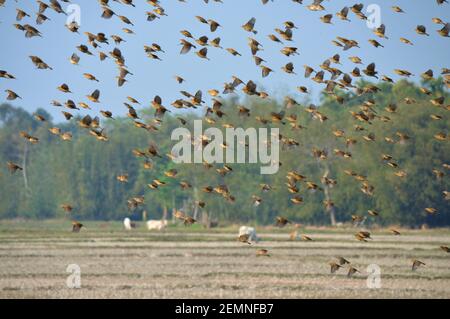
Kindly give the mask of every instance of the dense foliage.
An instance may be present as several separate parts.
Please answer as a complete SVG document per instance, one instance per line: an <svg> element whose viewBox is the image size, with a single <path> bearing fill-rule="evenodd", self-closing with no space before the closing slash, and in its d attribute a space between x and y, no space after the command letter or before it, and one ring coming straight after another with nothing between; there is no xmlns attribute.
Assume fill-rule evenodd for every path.
<svg viewBox="0 0 450 319"><path fill-rule="evenodd" d="M334 212L337 222L350 222L352 215L366 216L369 209L379 211L380 217L369 217L368 222L380 224L397 224L418 226L424 223L434 226L450 225L449 202L442 193L450 190L449 171L442 164L450 164L450 140L439 141L433 136L440 132L448 133L449 125L448 108L433 106L429 99L444 95L448 104L448 94L439 80L422 84L432 90L431 96L421 93L418 86L406 81L400 81L395 84L381 83L376 85L383 90L372 96L358 96L353 93L339 92L347 101L342 105L324 93L319 110L329 118L323 123L312 118L303 105L287 106L269 99L249 98L242 103L252 111L249 117L238 117L237 106L238 100L225 100L223 111L227 114L214 125L219 128L225 123L238 127L265 127L254 118L258 115L270 119L270 112L285 110L286 115L297 114L302 129L293 130L289 123L279 124L281 134L300 142L298 147L282 147L280 160L282 164L278 175L259 175L260 165L231 165L234 171L222 178L214 169L207 169L202 165L175 165L168 157L154 160L154 169L143 169L144 159L134 157L133 149L146 149L150 142L154 142L162 155L169 153L175 142L170 140L171 131L181 125L174 114L167 115L156 133L135 127L129 118L119 118L102 122L110 141L100 142L78 126L76 118L66 123L53 123L48 113L42 109L35 112L47 118L47 122L38 122L27 111L5 104L0 107L0 195L0 218L54 218L66 215L60 206L64 203L72 203L74 219L118 219L147 210L149 218L160 219L165 209L182 208L193 214L195 200L204 200L208 205L204 208L212 218L223 222L249 222L261 224L272 224L276 216L281 215L301 223L330 224L330 211L324 207L325 191L310 192L302 183L299 191L305 202L296 206L289 200L294 196L287 191L286 176L289 171L295 170L323 188L321 180L326 170L337 183L328 193L335 206ZM369 124L359 122L351 116L350 111L359 111L361 104L371 97L377 102L373 108L378 117ZM230 203L217 194L205 194L201 189L205 186L215 186L226 184L236 199L235 203ZM361 182L344 172L350 170L365 176L375 188L373 197L360 192ZM133 212L128 210L127 199L145 194L145 206ZM73 135L73 141L64 141L48 132L48 128L59 126L63 132L70 131ZM38 145L32 145L19 136L19 131L25 131L40 138ZM147 185L156 178L168 182L167 186L152 191ZM347 147L345 138L338 138L332 133L337 130L344 130L346 138L358 140L355 145ZM10 174L5 164L10 161L20 165L26 170ZM389 167L382 159L382 154L392 155L399 168ZM328 151L327 159L318 159L312 156L312 148ZM175 167L180 173L176 179L165 177L163 172ZM353 155L351 159L335 156L334 149L348 151ZM152 120L151 109L142 110L142 117L147 124ZM188 180L194 188L183 191L178 183L182 180ZM129 173L129 183L118 183L117 175ZM201 115L183 113L189 125ZM437 215L427 216L424 210L427 206L438 210ZM253 195L260 196L264 201L255 208L252 199ZM263 194L260 183L268 183L274 188ZM384 109L394 102L398 109L393 113ZM409 140L399 141L398 132L409 136ZM371 142L364 139L370 133L375 134L375 141ZM400 169L408 173L402 178L395 175ZM442 120L432 120L431 113L442 116ZM396 143L386 143L385 137L392 137ZM439 179L432 169L445 173ZM356 131L354 125L361 125L366 130ZM415 103L406 103L405 98L414 99Z"/></svg>

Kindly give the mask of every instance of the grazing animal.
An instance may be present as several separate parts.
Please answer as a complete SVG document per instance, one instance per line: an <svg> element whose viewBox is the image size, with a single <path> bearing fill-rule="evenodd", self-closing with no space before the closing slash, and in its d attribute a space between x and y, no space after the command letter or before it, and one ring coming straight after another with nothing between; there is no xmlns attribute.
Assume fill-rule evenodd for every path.
<svg viewBox="0 0 450 319"><path fill-rule="evenodd" d="M132 222L131 222L130 218L125 218L123 222L124 226L125 229L127 230L131 230L137 228L137 227L136 223Z"/></svg>

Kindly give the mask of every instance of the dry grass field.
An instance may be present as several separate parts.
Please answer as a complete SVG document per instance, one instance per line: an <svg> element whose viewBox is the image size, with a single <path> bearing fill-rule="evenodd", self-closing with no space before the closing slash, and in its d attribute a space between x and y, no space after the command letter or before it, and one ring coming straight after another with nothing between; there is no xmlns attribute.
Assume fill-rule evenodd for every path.
<svg viewBox="0 0 450 319"><path fill-rule="evenodd" d="M236 241L237 227L214 230L178 227L171 228L162 233L145 231L143 227L133 232L122 231L120 223L86 223L88 227L79 234L71 234L70 224L54 221L36 223L4 221L0 223L0 298L450 298L450 254L440 250L440 245L450 245L450 231L445 229L419 231L403 230L401 236L394 236L385 230L372 230L373 241L366 243L357 242L353 235L358 229L344 229L332 230L316 228L306 228L303 232L313 238L313 242L289 241L287 230L269 229L258 230L262 241L251 246ZM341 269L337 274L331 275L328 263L334 260L337 255L349 259L360 272L352 278L347 278L345 269ZM381 289L368 289L366 267L372 263L381 267ZM81 289L71 289L66 286L67 268L71 264L78 264L81 270ZM422 260L426 265L415 272L411 270L412 259ZM270 251L271 257L255 257L258 248L265 248Z"/></svg>

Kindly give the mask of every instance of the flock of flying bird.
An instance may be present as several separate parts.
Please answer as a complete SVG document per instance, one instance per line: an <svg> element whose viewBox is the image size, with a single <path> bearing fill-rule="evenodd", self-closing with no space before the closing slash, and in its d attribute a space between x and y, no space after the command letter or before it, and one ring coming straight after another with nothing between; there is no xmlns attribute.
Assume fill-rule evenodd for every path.
<svg viewBox="0 0 450 319"><path fill-rule="evenodd" d="M393 79L386 75L379 75L374 62L361 69L362 59L355 55L348 58L357 66L347 74L336 66L340 64L340 55L336 54L317 68L304 65L304 77L325 86L324 92L343 105L347 101L335 93L335 89L353 90L360 96L380 91L376 85L369 84L362 88L353 85L351 81L364 75L392 83ZM126 85L127 77L134 74L126 67L126 58L119 46L124 40L121 36L98 33L83 32L87 42L76 47L70 59L70 64L77 65L82 57L98 55L100 61L114 60L118 70L117 83L120 87ZM217 89L210 89L208 93L213 101L211 107L206 107L205 121L213 125L225 117L221 95L235 93L240 86L244 94L265 99L270 98L269 94L259 90L255 82L251 80L245 82L237 77L232 77L231 81L225 83L222 93ZM39 25L51 20L48 16L51 10L59 14L66 14L58 0L41 1L37 0L36 26L21 21L32 18L30 13L18 8L15 28L23 32L26 38L40 37ZM164 106L161 97L156 96L151 104L155 111L155 116L151 123L143 123L135 107L141 103L130 95L124 104L128 110L128 116L137 128L153 132L163 125L164 115L171 110ZM188 30L181 30L181 54L188 54L192 49L199 58L209 60L208 49L222 49L220 36L212 39L205 35L197 38ZM251 18L241 27L248 35L248 43L254 62L261 70L262 77L268 77L273 71L257 53L263 49L261 43L255 38L258 34L256 18ZM294 22L287 21L267 37L276 44L283 46L280 53L288 57L299 55L298 47L283 45L294 42L294 33L298 28ZM376 102L368 97L357 112L351 112L356 132L366 132L364 125L377 120L388 122L392 120L387 116L378 116L374 110ZM303 199L299 194L300 183L313 192L322 188L297 171L290 171L287 176L287 190L292 195L291 202L295 205L301 204ZM124 24L124 35L133 34L133 21L111 9L111 2L135 7L133 0L99 0L101 18L106 19L119 18ZM330 13L319 18L324 23L331 24L333 19L348 21L351 14L362 20L368 20L363 11L363 3L344 8L334 15ZM78 124L99 141L107 142L109 138L101 125L100 117L87 115ZM201 90L193 94L181 90L183 97L173 102L171 106L176 109L194 109L205 105L203 94ZM279 113L271 112L267 118L256 117L261 124L278 124L286 120L293 130L302 129L295 114L287 115L284 111ZM74 117L73 112L81 109L91 109L89 104L68 99L65 103L54 99L51 104L56 107L65 107L63 114L68 121ZM154 144L145 150L134 149L133 153L136 157L145 159L144 168L153 169L153 161L163 157ZM152 10L145 13L147 20L151 23L168 16L159 0L147 0ZM336 157L351 158L349 147L358 142L341 130L335 130L332 135L345 140L347 150L333 150ZM202 192L221 195L227 202L234 202L235 198L226 185L202 187ZM365 176L352 171L345 172L361 184L361 191L368 196L374 196L374 188ZM358 41L338 36L332 43L345 52L360 48ZM382 41L388 40L386 25L382 24L372 32L378 39L370 39L369 43L376 48L383 47ZM339 257L330 264L332 274L348 264L348 277L359 271L345 258ZM159 43L144 46L144 51L150 59L160 60L159 56L165 52ZM395 175L403 179L407 175L389 154L382 154L383 162L396 169ZM449 37L450 24L436 17L431 21L438 26L436 31L439 36ZM292 224L295 230L290 234L291 241L298 238L298 225L283 217L277 217L276 226L283 227ZM304 109L311 117L323 123L329 118L312 105ZM208 26L212 34L223 26L217 21L196 16L199 22ZM41 70L53 70L51 66L37 55L29 57L34 66ZM439 96L430 98L430 104L444 110L450 111L450 105L445 105L445 97ZM411 137L398 131L396 137L386 137L385 142L394 144L406 142ZM48 131L66 141L72 140L72 134L54 126ZM197 222L194 218L178 210L173 216L189 226ZM315 0L305 7L311 11L327 11L322 0ZM144 204L144 196L138 196L128 200L128 208L134 209ZM315 147L311 153L317 159L326 160L329 155L327 151ZM23 130L19 135L32 144L39 144L39 138ZM99 104L101 92L97 89L85 97L92 103ZM372 239L370 232L360 231L354 235L358 241L365 242ZM450 69L444 67L441 71L446 87L450 88ZM147 186L154 191L167 184L157 178ZM290 146L299 145L295 139L280 135L281 143ZM414 31L421 36L431 36L425 25L418 25ZM80 34L80 26L75 22L66 25L69 33ZM321 182L324 187L331 187L338 182L326 175ZM19 94L8 88L6 99L11 101L21 98ZM433 138L444 143L450 139L445 132L438 132ZM414 76L409 70L395 69L395 74L406 78ZM0 70L0 79L15 80L15 76L8 71ZM295 74L295 65L291 62L282 67L283 72ZM223 176L232 173L233 169L225 165L216 172ZM427 70L420 76L425 80L434 79L434 70ZM100 81L92 73L83 73L84 78L96 84ZM18 164L8 161L8 168L13 173L23 168ZM66 94L71 93L70 86L63 82L57 89ZM179 173L175 168L163 173L167 177L175 179ZM238 111L241 116L250 116L251 110L240 105ZM113 112L101 109L98 114L107 119L113 118ZM109 45L112 41L116 46L109 52L100 51L101 45ZM187 190L193 187L188 181L179 181L182 190ZM369 133L361 138L366 142L375 142L375 136ZM128 180L128 174L117 175L117 181L125 184ZM264 201L262 197L254 195L252 201L256 207ZM241 243L251 244L249 235L243 235L238 238ZM406 14L400 6L391 6L394 14ZM232 48L225 48L232 56L243 56L240 52ZM73 232L79 232L84 224L74 221ZM389 113L395 113L397 108L394 103L384 108ZM413 260L412 271L425 264L419 260ZM263 193L271 191L272 185L263 184L260 189ZM270 256L267 249L259 249L256 256ZM358 224L366 217L353 215L353 223ZM62 204L61 208L70 213L73 209L71 204ZM286 98L288 106L299 106L293 98ZM432 207L426 207L425 212L431 215L439 213ZM439 178L444 177L444 172L434 168L433 173ZM414 45L411 40L403 37L399 40L406 45ZM328 200L323 203L328 210L334 206L333 201ZM369 210L367 215L375 218L380 213L375 210ZM446 120L442 115L432 114L432 120ZM204 135L199 142L206 146L210 139ZM43 116L35 113L35 119L40 122L47 121ZM450 191L443 190L444 199L450 200ZM308 89L303 85L297 88L302 93L308 93ZM174 76L177 83L182 84L185 80L180 76ZM427 88L420 88L424 95L433 95ZM203 209L206 202L197 201L196 205ZM406 98L406 104L415 104L414 99ZM183 126L188 122L181 117L177 118ZM213 164L204 163L206 169L213 169ZM437 0L437 5L445 5L446 0ZM442 250L449 253L449 246L440 246ZM401 235L397 229L391 229L393 235ZM310 237L302 235L301 240L312 241ZM301 5L304 0L291 0ZM443 164L444 169L450 169L450 164ZM0 9L7 1L0 0ZM167 154L168 158L173 158L173 154ZM69 4L69 0L59 0ZM262 0L263 5L270 1ZM213 0L220 3L224 0Z"/></svg>

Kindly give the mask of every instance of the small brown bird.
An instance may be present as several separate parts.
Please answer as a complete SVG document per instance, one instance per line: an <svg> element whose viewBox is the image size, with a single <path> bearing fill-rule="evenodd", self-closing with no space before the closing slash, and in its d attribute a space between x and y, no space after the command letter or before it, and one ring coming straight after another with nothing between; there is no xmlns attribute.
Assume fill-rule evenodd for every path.
<svg viewBox="0 0 450 319"><path fill-rule="evenodd" d="M174 218L181 220L183 220L183 222L186 217L185 213L180 211L175 211L174 216L173 214Z"/></svg>
<svg viewBox="0 0 450 319"><path fill-rule="evenodd" d="M449 37L450 29L450 23L446 23L442 29L438 30L437 29L438 34L444 37Z"/></svg>
<svg viewBox="0 0 450 319"><path fill-rule="evenodd" d="M449 201L450 199L450 191L443 191L442 193L444 200L445 200Z"/></svg>
<svg viewBox="0 0 450 319"><path fill-rule="evenodd" d="M401 42L409 45L414 45L413 42L412 42L409 40L405 38L401 37L400 40Z"/></svg>
<svg viewBox="0 0 450 319"><path fill-rule="evenodd" d="M70 132L65 132L60 134L60 138L64 141L71 141L73 136L72 135Z"/></svg>
<svg viewBox="0 0 450 319"><path fill-rule="evenodd" d="M320 18L321 21L326 24L332 24L332 20L333 16L332 14L327 14L321 17Z"/></svg>
<svg viewBox="0 0 450 319"><path fill-rule="evenodd" d="M256 256L259 257L270 257L269 251L266 249L259 249L258 251L257 249Z"/></svg>
<svg viewBox="0 0 450 319"><path fill-rule="evenodd" d="M350 21L347 17L349 12L349 8L348 7L344 7L340 12L336 13L337 18L338 17L342 20L346 21Z"/></svg>
<svg viewBox="0 0 450 319"><path fill-rule="evenodd" d="M378 72L375 70L376 66L375 63L372 63L368 65L366 69L363 70L364 73L368 76L369 76L373 77L378 78L377 76Z"/></svg>
<svg viewBox="0 0 450 319"><path fill-rule="evenodd" d="M292 242L293 241L297 240L298 236L298 232L299 231L295 230L293 231L289 234L289 238Z"/></svg>
<svg viewBox="0 0 450 319"><path fill-rule="evenodd" d="M179 76L175 76L175 80L180 84L181 84L186 81L185 80L185 79Z"/></svg>
<svg viewBox="0 0 450 319"><path fill-rule="evenodd" d="M437 209L430 207L428 207L424 209L426 213L429 213L427 214L432 215L437 214L438 210L437 212Z"/></svg>
<svg viewBox="0 0 450 319"><path fill-rule="evenodd" d="M395 69L394 72L399 75L404 77L408 77L413 76L415 75L410 72L406 70L399 69Z"/></svg>
<svg viewBox="0 0 450 319"><path fill-rule="evenodd" d="M429 36L429 35L426 31L426 27L422 25L419 25L417 26L415 31L420 35L424 35Z"/></svg>
<svg viewBox="0 0 450 319"><path fill-rule="evenodd" d="M66 84L64 83L60 85L57 89L62 92L65 93L73 93L70 90L69 86Z"/></svg>
<svg viewBox="0 0 450 319"><path fill-rule="evenodd" d="M203 208L207 207L206 206L206 202L202 201L195 201L195 203L198 207Z"/></svg>
<svg viewBox="0 0 450 319"><path fill-rule="evenodd" d="M92 56L93 54L86 45L81 45L77 46L77 49L81 52L88 55Z"/></svg>
<svg viewBox="0 0 450 319"><path fill-rule="evenodd" d="M280 227L280 228L284 227L288 224L292 224L293 223L284 217L282 217L278 216L277 218L276 216L276 227Z"/></svg>
<svg viewBox="0 0 450 319"><path fill-rule="evenodd" d="M270 75L270 73L274 72L271 68L261 65L260 67L262 71L262 77L264 78Z"/></svg>
<svg viewBox="0 0 450 319"><path fill-rule="evenodd" d="M112 112L108 111L105 111L101 110L100 112L102 116L104 116L106 118L113 119L113 115Z"/></svg>
<svg viewBox="0 0 450 319"><path fill-rule="evenodd" d="M157 147L152 143L149 145L148 152L151 157L155 157L162 158L162 157L159 153Z"/></svg>
<svg viewBox="0 0 450 319"><path fill-rule="evenodd" d="M440 246L440 249L447 253L450 253L450 248L447 246Z"/></svg>
<svg viewBox="0 0 450 319"><path fill-rule="evenodd" d="M13 174L19 170L22 171L23 169L22 167L12 162L7 162L7 165L9 170L11 174Z"/></svg>
<svg viewBox="0 0 450 319"><path fill-rule="evenodd" d="M181 188L184 190L186 190L192 188L192 186L189 182L183 181L179 183Z"/></svg>
<svg viewBox="0 0 450 319"><path fill-rule="evenodd" d="M0 78L13 79L15 79L15 77L7 72L8 71L0 70Z"/></svg>
<svg viewBox="0 0 450 319"><path fill-rule="evenodd" d="M374 34L381 38L389 39L388 38L385 34L386 30L386 26L383 24L381 24L380 27L376 28L375 27Z"/></svg>
<svg viewBox="0 0 450 319"><path fill-rule="evenodd" d="M360 273L360 271L354 267L352 266L350 266L347 275L348 278L352 277L355 273Z"/></svg>
<svg viewBox="0 0 450 319"><path fill-rule="evenodd" d="M330 267L330 273L333 274L337 272L341 267L342 269L342 266L335 262L331 262L329 263Z"/></svg>
<svg viewBox="0 0 450 319"><path fill-rule="evenodd" d="M121 174L123 175L118 175L117 178L118 181L122 183L128 183L128 178L129 178L128 174Z"/></svg>
<svg viewBox="0 0 450 319"><path fill-rule="evenodd" d="M287 73L290 74L295 74L293 75L297 74L294 72L294 64L291 62L282 67L282 70Z"/></svg>
<svg viewBox="0 0 450 319"><path fill-rule="evenodd" d="M255 30L254 29L256 22L256 18L251 18L247 23L242 26L243 29L248 32L251 32L255 34L259 33Z"/></svg>
<svg viewBox="0 0 450 319"><path fill-rule="evenodd" d="M299 205L297 204L302 204L304 201L302 197L300 196L295 196L289 200L294 204ZM293 192L298 192L296 188L294 187L290 187L290 191Z"/></svg>
<svg viewBox="0 0 450 319"><path fill-rule="evenodd" d="M308 5L307 8L312 11L321 11L325 10L325 7L320 4L324 1L322 0L314 0L312 4Z"/></svg>
<svg viewBox="0 0 450 319"><path fill-rule="evenodd" d="M190 226L196 223L197 221L193 218L189 216L186 216L184 220L184 225L186 226Z"/></svg>
<svg viewBox="0 0 450 319"><path fill-rule="evenodd" d="M381 47L385 48L384 47L381 43L380 43L377 41L373 39L369 39L368 42L376 48Z"/></svg>
<svg viewBox="0 0 450 319"><path fill-rule="evenodd" d="M339 265L344 266L342 265L349 264L351 263L343 257L339 256L340 257L337 257Z"/></svg>
<svg viewBox="0 0 450 319"><path fill-rule="evenodd" d="M196 52L197 56L203 59L210 60L207 56L208 52L208 49L206 48L201 49L200 51Z"/></svg>
<svg viewBox="0 0 450 319"><path fill-rule="evenodd" d="M364 217L362 216L357 215L353 215L351 216L353 224L359 224L363 222L364 221Z"/></svg>
<svg viewBox="0 0 450 319"><path fill-rule="evenodd" d="M412 269L412 271L416 271L419 267L427 265L421 261L416 259L417 260L413 260Z"/></svg>
<svg viewBox="0 0 450 319"><path fill-rule="evenodd" d="M83 77L91 81L99 82L99 80L93 75L89 73L85 73L84 72Z"/></svg>
<svg viewBox="0 0 450 319"><path fill-rule="evenodd" d="M391 7L394 12L399 13L404 13L403 9L398 6L393 6Z"/></svg>
<svg viewBox="0 0 450 319"><path fill-rule="evenodd" d="M171 169L169 170L165 172L164 171L164 175L170 178L175 178L177 176L178 172L176 169Z"/></svg>
<svg viewBox="0 0 450 319"><path fill-rule="evenodd" d="M372 239L370 233L366 231L361 231L357 233L356 232L355 236L357 240L365 242L368 240L366 239Z"/></svg>
<svg viewBox="0 0 450 319"><path fill-rule="evenodd" d="M238 238L238 241L242 243L245 243L251 245L250 241L248 240L250 240L250 236L247 234L242 234L244 235L240 235Z"/></svg>
<svg viewBox="0 0 450 319"><path fill-rule="evenodd" d="M73 65L78 65L79 61L80 63L80 58L77 54L73 53L69 60L71 61L69 62Z"/></svg>
<svg viewBox="0 0 450 319"><path fill-rule="evenodd" d="M62 204L61 207L66 213L71 213L73 210L73 206L72 206L69 204Z"/></svg>
<svg viewBox="0 0 450 319"><path fill-rule="evenodd" d="M89 95L86 96L89 100L95 103L100 103L99 99L100 97L100 92L99 90L95 90L94 92Z"/></svg>
<svg viewBox="0 0 450 319"><path fill-rule="evenodd" d="M254 195L252 197L253 206L255 207L259 207L257 206L261 205L262 201L263 201L261 197Z"/></svg>
<svg viewBox="0 0 450 319"><path fill-rule="evenodd" d="M238 51L232 48L227 48L226 51L227 51L234 56L242 56Z"/></svg>
<svg viewBox="0 0 450 319"><path fill-rule="evenodd" d="M82 227L84 227L84 225L76 221L73 221L72 224L72 232L75 233L79 233Z"/></svg>
<svg viewBox="0 0 450 319"><path fill-rule="evenodd" d="M26 132L22 131L20 132L20 136L24 138L29 142L32 144L38 144L39 142L39 138L32 136Z"/></svg>
<svg viewBox="0 0 450 319"><path fill-rule="evenodd" d="M374 210L368 210L368 213L369 215L374 217L379 216L379 212L378 212Z"/></svg>
<svg viewBox="0 0 450 319"><path fill-rule="evenodd" d="M12 101L18 99L16 98L22 99L18 94L11 90L7 90L9 89L5 90L5 91L7 94L7 95L6 99Z"/></svg>

